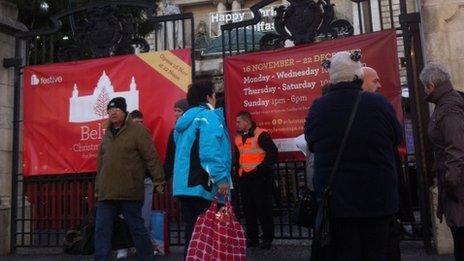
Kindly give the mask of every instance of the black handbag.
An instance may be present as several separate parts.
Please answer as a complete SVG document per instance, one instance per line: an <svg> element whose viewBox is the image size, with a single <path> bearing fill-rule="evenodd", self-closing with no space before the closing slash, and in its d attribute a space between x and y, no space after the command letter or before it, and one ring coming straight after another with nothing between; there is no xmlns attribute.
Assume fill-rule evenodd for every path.
<svg viewBox="0 0 464 261"><path fill-rule="evenodd" d="M128 248L130 248L134 246L134 244L130 230L128 225L125 220L119 215L117 215L114 220L113 226L112 247L113 250Z"/></svg>
<svg viewBox="0 0 464 261"><path fill-rule="evenodd" d="M80 226L77 230L70 230L66 232L65 237L63 243L63 251L68 254L77 255L89 255L94 254L94 218L95 214L93 209L87 215Z"/></svg>
<svg viewBox="0 0 464 261"><path fill-rule="evenodd" d="M327 186L324 191L323 196L318 207L317 213L315 221L315 231L314 233L316 238L319 242L322 247L329 245L331 242L330 205L330 201L332 190L332 186L334 178L339 166L341 159L348 137L350 131L362 96L363 91L359 91L358 95L348 121L341 144L339 148L335 162L331 172Z"/></svg>
<svg viewBox="0 0 464 261"><path fill-rule="evenodd" d="M296 206L293 212L293 223L300 226L310 228L314 228L316 215L317 215L318 204L315 196L313 191L306 187L303 187L300 191L296 205Z"/></svg>

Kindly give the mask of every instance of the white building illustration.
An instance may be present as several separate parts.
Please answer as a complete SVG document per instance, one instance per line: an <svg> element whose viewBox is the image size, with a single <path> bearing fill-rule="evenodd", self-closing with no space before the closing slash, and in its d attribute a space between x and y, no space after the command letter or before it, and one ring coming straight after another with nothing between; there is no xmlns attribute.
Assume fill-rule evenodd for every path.
<svg viewBox="0 0 464 261"><path fill-rule="evenodd" d="M139 92L136 88L135 78L133 76L128 91L115 92L110 79L104 70L92 95L84 96L79 97L79 92L77 84L74 84L71 97L69 100L69 122L75 123L97 121L108 117L106 111L107 104L112 99L116 97L124 97L126 100L128 112L139 108Z"/></svg>

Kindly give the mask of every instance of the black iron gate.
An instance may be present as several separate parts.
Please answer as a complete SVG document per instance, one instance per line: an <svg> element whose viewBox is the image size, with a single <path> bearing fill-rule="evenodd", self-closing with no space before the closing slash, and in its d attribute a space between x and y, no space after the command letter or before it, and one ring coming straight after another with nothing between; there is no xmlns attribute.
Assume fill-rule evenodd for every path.
<svg viewBox="0 0 464 261"><path fill-rule="evenodd" d="M412 125L415 150L402 160L400 177L405 184L406 199L410 202L413 214L410 220L403 222L403 226L406 230L403 236L403 240L422 240L427 248L431 248L431 225L430 206L428 195L430 172L429 160L431 155L428 144L424 135L428 117L428 108L423 98L423 94L420 90L421 86L418 80L418 74L423 67L421 43L419 30L420 16L418 12L408 13L408 10L418 10L419 7L408 6L406 0L351 0L353 16L351 21L340 19L336 19L334 5L328 0L312 0L290 1L289 5L283 5L276 8L275 33L264 34L255 30L255 25L262 21L260 9L278 1L274 0L262 0L249 9L253 12L253 19L227 24L221 26L223 58L239 54L279 48L284 48L286 40L292 40L295 45L309 43L316 41L324 41L347 36L391 29L396 30L400 61L398 65L400 69L402 89L409 91L409 98L404 98L403 103L404 115L412 121ZM292 223L292 210L300 188L298 184L305 171L304 162L279 162L275 168L275 172L278 188L280 192L280 204L275 204L275 210L276 238L283 238L304 239L310 236L307 231L297 226Z"/></svg>
<svg viewBox="0 0 464 261"><path fill-rule="evenodd" d="M15 67L14 116L13 131L11 244L13 252L16 247L60 246L65 230L79 224L93 204L93 188L94 172L83 175L67 175L26 178L21 175L19 166L20 150L20 136L21 76L23 66L109 56L128 53L183 48L194 48L193 14L179 14L164 16L154 16L156 6L135 1L115 1L106 3L96 3L64 11L51 17L53 24L51 28L17 35L15 58L8 59L7 64ZM428 116L427 106L423 101L417 76L422 66L419 26L420 20L418 13L407 13L406 0L400 0L397 6L394 0L353 0L355 13L352 22L336 19L329 0L309 1L292 1L305 4L311 2L324 10L326 22L316 31L305 31L295 42L303 43L311 38L304 34L311 33L320 40L393 28L397 31L399 47L404 48L401 56L402 85L409 90L410 97L406 104L406 114L411 116L414 128L415 152L403 162L403 177L411 189L410 195L417 218L408 224L418 233L404 239L423 240L426 246L431 246L431 224L428 197L429 167L429 154L428 145L423 135ZM305 162L281 162L275 166L280 201L275 207L276 238L287 239L308 239L310 235L307 229L292 224L292 208L301 183L305 183ZM255 19L222 26L223 57L243 53L282 47L289 34L276 24L277 34L264 36L252 27L261 20L259 9L277 1L264 0L251 7ZM172 244L183 244L182 230L177 207L168 196L155 198L155 203L161 208L168 208L171 222L170 237ZM138 26L140 22L145 22L148 27L148 37L142 35ZM116 36L110 39L95 37L106 34ZM26 49L26 55L22 58L21 49ZM193 76L195 62L192 58ZM120 31L113 30L121 27Z"/></svg>
<svg viewBox="0 0 464 261"><path fill-rule="evenodd" d="M15 251L17 247L37 247L62 246L65 231L79 225L95 203L93 192L95 173L86 173L32 177L23 177L20 167L20 142L22 70L25 66L105 57L142 52L188 48L192 48L192 74L194 78L195 64L193 59L194 41L194 25L193 14L187 13L157 16L157 6L151 3L136 1L106 1L98 3L93 3L60 12L50 17L51 27L39 30L17 34L15 58L5 59L4 66L15 67L14 94L13 143L12 174L11 251ZM162 197L154 197L158 208L169 207L170 218L174 221L172 230L179 233L172 233L174 244L181 244L180 228L176 205L171 204L169 194Z"/></svg>

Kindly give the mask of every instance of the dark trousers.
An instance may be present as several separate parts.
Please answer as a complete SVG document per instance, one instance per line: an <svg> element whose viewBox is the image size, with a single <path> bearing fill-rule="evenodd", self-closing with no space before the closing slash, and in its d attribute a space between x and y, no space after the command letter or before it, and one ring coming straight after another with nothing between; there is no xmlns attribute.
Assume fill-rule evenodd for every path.
<svg viewBox="0 0 464 261"><path fill-rule="evenodd" d="M313 232L313 238L311 244L311 252L310 261L323 261L325 260L323 250L319 242L315 237ZM313 231L314 233L314 230Z"/></svg>
<svg viewBox="0 0 464 261"><path fill-rule="evenodd" d="M464 227L452 227L450 228L452 233L454 244L454 252L455 260L458 261L464 261Z"/></svg>
<svg viewBox="0 0 464 261"><path fill-rule="evenodd" d="M402 229L402 224L396 218L392 218L391 221L390 231L387 246L387 260L390 261L401 261L401 255L400 244Z"/></svg>
<svg viewBox="0 0 464 261"><path fill-rule="evenodd" d="M272 241L274 237L274 229L272 208L273 188L272 179L259 176L261 177L245 178L240 179L240 191L246 223L246 228L247 240L251 242L259 242L259 234L258 219L261 226L264 240Z"/></svg>
<svg viewBox="0 0 464 261"><path fill-rule="evenodd" d="M327 261L389 261L387 257L387 252L389 236L391 229L392 217L383 217L381 218L335 218L331 220L332 244L329 246L321 248L317 242L313 242L313 247L317 247L311 252L315 250L318 256L310 259L320 261L322 260Z"/></svg>
<svg viewBox="0 0 464 261"><path fill-rule="evenodd" d="M188 247L191 239L195 224L199 216L205 212L211 206L211 201L198 197L189 197L185 196L179 198L181 206L181 212L182 218L185 223L185 238L184 259L186 256Z"/></svg>
<svg viewBox="0 0 464 261"><path fill-rule="evenodd" d="M122 213L129 228L136 248L136 252L139 260L148 261L154 260L153 244L152 245L149 233L144 225L144 221L142 217L142 207L143 203L140 201L99 201L96 205L95 234L95 260L102 261L110 261L112 258L112 248L113 222L117 214Z"/></svg>

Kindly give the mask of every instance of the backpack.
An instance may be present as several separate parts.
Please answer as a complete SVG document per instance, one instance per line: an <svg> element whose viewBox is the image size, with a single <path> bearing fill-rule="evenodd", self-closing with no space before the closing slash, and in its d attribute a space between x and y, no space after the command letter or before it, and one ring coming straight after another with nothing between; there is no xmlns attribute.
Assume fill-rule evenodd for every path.
<svg viewBox="0 0 464 261"><path fill-rule="evenodd" d="M94 227L93 216L92 219L88 217L86 221L85 219L79 230L71 230L67 231L64 240L63 247L63 251L68 254L77 255L89 255L94 254Z"/></svg>
<svg viewBox="0 0 464 261"><path fill-rule="evenodd" d="M68 254L75 255L90 255L95 253L94 246L94 232L95 228L94 219L95 211L91 211L83 221L79 229L77 230L70 230L66 232L63 244L63 251ZM112 247L113 250L125 248L130 248L134 246L131 234L128 226L124 219L117 215L114 220L113 226Z"/></svg>

